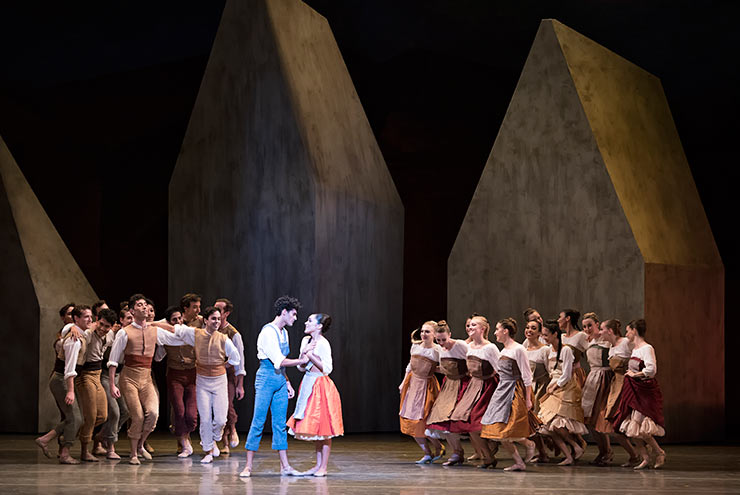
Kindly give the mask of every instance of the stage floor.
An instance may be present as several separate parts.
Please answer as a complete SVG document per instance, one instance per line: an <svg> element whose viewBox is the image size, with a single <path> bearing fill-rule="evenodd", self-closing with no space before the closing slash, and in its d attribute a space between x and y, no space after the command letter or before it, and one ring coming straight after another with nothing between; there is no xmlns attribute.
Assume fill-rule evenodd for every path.
<svg viewBox="0 0 740 495"><path fill-rule="evenodd" d="M277 455L269 449L269 437L258 452L252 479L241 479L237 476L244 465L244 450L239 446L231 456L222 456L211 465L200 465L200 453L182 461L174 455L175 439L165 434L156 434L150 441L156 450L153 461L143 461L142 466L131 466L125 461L104 461L73 466L59 465L55 459L46 459L35 445L31 435L0 435L0 493L5 495L20 493L79 493L146 494L150 493L251 494L302 494L359 493L406 494L474 493L497 490L520 493L736 493L740 493L740 446L666 446L667 462L662 469L636 472L620 467L601 468L587 465L597 451L591 445L578 466L533 465L524 473L506 473L500 469L512 463L505 453L499 452L499 467L494 470L477 470L472 463L446 468L438 464L419 466L413 462L420 457L420 451L412 439L398 435L351 435L335 440L328 478L306 478L280 477ZM291 440L289 450L292 465L297 469L307 469L313 465L313 446L305 442ZM626 455L617 448L615 460L619 463L626 461ZM128 452L121 440L119 452L122 456ZM78 443L72 453L78 458L80 448ZM466 451L473 451L465 442Z"/></svg>

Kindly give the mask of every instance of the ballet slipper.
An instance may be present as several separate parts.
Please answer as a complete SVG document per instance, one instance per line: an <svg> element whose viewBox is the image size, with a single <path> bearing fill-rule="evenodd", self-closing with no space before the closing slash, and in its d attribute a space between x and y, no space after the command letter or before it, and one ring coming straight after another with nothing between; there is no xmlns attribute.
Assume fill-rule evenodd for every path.
<svg viewBox="0 0 740 495"><path fill-rule="evenodd" d="M146 460L152 460L152 456L151 455L145 448L141 448L140 450L139 448L138 456L140 456L144 458Z"/></svg>
<svg viewBox="0 0 740 495"><path fill-rule="evenodd" d="M312 476L317 477L325 477L327 476L327 472L325 471L318 471L312 474L314 475Z"/></svg>
<svg viewBox="0 0 740 495"><path fill-rule="evenodd" d="M184 459L185 458L190 457L193 453L192 447L191 449L190 446L186 445L186 447L182 449L180 453L178 454L178 458Z"/></svg>
<svg viewBox="0 0 740 495"><path fill-rule="evenodd" d="M251 476L251 468L247 467L246 467L240 472L239 477L244 478L250 478Z"/></svg>
<svg viewBox="0 0 740 495"><path fill-rule="evenodd" d="M106 458L110 460L120 460L121 458L115 451L111 451L106 453Z"/></svg>
<svg viewBox="0 0 740 495"><path fill-rule="evenodd" d="M238 447L239 443L239 439L238 434L235 429L230 436L229 447L234 448Z"/></svg>
<svg viewBox="0 0 740 495"><path fill-rule="evenodd" d="M281 476L303 476L303 473L296 470L292 467L288 466L284 468L281 468L281 473L280 471Z"/></svg>
<svg viewBox="0 0 740 495"><path fill-rule="evenodd" d="M129 462L129 464L134 465L140 465L141 463L137 456L133 456L135 457L130 457Z"/></svg>
<svg viewBox="0 0 740 495"><path fill-rule="evenodd" d="M208 464L213 462L213 455L210 453L209 453L202 458L200 462L203 464Z"/></svg>
<svg viewBox="0 0 740 495"><path fill-rule="evenodd" d="M60 464L73 465L77 465L81 463L80 461L70 456L59 457L59 462Z"/></svg>
<svg viewBox="0 0 740 495"><path fill-rule="evenodd" d="M453 454L447 461L442 464L444 466L448 466L461 465L465 462L465 458L457 454Z"/></svg>
<svg viewBox="0 0 740 495"><path fill-rule="evenodd" d="M217 445L217 444L214 443L211 453L215 459L215 457L219 457L221 452L220 451Z"/></svg>
<svg viewBox="0 0 740 495"><path fill-rule="evenodd" d="M96 457L88 452L85 452L85 453L81 455L81 460L87 462L98 462L101 460Z"/></svg>
<svg viewBox="0 0 740 495"><path fill-rule="evenodd" d="M432 458L429 454L425 454L422 458L414 462L417 464L428 464L432 462Z"/></svg>
<svg viewBox="0 0 740 495"><path fill-rule="evenodd" d="M564 460L557 464L559 466L564 466L573 465L574 463L574 459L571 457L566 457Z"/></svg>
<svg viewBox="0 0 740 495"><path fill-rule="evenodd" d="M645 469L649 467L649 462L647 459L643 459L642 462L633 468L635 470L641 470Z"/></svg>
<svg viewBox="0 0 740 495"><path fill-rule="evenodd" d="M657 457L653 466L654 470L659 468L665 464L666 455L664 451L655 456Z"/></svg>

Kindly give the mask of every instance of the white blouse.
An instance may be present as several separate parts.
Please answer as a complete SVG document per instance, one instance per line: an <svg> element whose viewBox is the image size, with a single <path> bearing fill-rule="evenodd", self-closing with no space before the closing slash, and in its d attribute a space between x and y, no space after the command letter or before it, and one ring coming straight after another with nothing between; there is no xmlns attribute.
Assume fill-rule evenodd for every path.
<svg viewBox="0 0 740 495"><path fill-rule="evenodd" d="M657 362L654 349L651 345L647 343L641 347L633 349L631 356L641 359L644 363L645 367L642 371L646 378L653 378L657 373Z"/></svg>
<svg viewBox="0 0 740 495"><path fill-rule="evenodd" d="M333 364L331 346L329 342L325 337L321 336L316 342L316 346L314 349L313 354L320 358L322 364L323 372L320 371L310 360L303 368L308 373L327 376L333 371ZM302 353L305 348L309 343L310 336L306 336L301 340L300 352Z"/></svg>
<svg viewBox="0 0 740 495"><path fill-rule="evenodd" d="M453 347L448 350L441 346L439 353L440 363L442 358L461 359L466 359L468 350L468 345L462 340L455 340Z"/></svg>
<svg viewBox="0 0 740 495"><path fill-rule="evenodd" d="M563 345L561 349L560 355L562 375L557 381L557 386L562 387L571 379L573 371L573 364L575 360L572 349L564 345ZM552 347L549 355L549 359L554 360L557 356L557 351Z"/></svg>
<svg viewBox="0 0 740 495"><path fill-rule="evenodd" d="M608 356L609 358L616 357L623 358L627 358L631 357L632 353L632 346L627 338L622 338L614 346L610 348Z"/></svg>
<svg viewBox="0 0 740 495"><path fill-rule="evenodd" d="M511 348L505 348L500 352L500 356L505 356L517 362L524 386L528 387L532 385L532 375L526 350L521 344L517 343Z"/></svg>
<svg viewBox="0 0 740 495"><path fill-rule="evenodd" d="M488 343L482 347L476 349L469 345L467 356L472 356L477 357L482 360L486 360L490 362L496 372L498 372L499 366L500 351L496 345L492 343Z"/></svg>
<svg viewBox="0 0 740 495"><path fill-rule="evenodd" d="M431 348L427 348L420 344L413 344L410 351L410 355L412 356L416 355L424 357L433 361L438 362L439 360L439 355L441 347L435 343ZM406 373L411 373L411 365L410 360L406 368Z"/></svg>
<svg viewBox="0 0 740 495"><path fill-rule="evenodd" d="M563 344L571 345L573 347L584 353L588 347L589 343L587 333L580 331L567 338L564 332L561 337L562 343Z"/></svg>
<svg viewBox="0 0 740 495"><path fill-rule="evenodd" d="M547 365L547 360L548 360L551 348L549 344L536 349L527 350L525 346L525 351L527 355L529 361L535 363L539 363Z"/></svg>

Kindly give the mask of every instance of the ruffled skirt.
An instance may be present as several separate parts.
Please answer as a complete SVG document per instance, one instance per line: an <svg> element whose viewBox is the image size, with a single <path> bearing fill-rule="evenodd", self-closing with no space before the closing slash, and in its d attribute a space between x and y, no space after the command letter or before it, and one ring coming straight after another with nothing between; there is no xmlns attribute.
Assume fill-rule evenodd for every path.
<svg viewBox="0 0 740 495"><path fill-rule="evenodd" d="M306 405L303 419L297 420L292 416L287 422L288 432L298 439L310 441L324 440L344 434L341 400L339 393L333 381L327 376L321 376L314 382L311 394Z"/></svg>
<svg viewBox="0 0 740 495"><path fill-rule="evenodd" d="M543 424L539 432L546 433L553 431L557 428L563 428L574 434L585 434L589 432L584 423L583 410L581 406L581 388L574 377L563 388L559 388L552 394L546 395L540 405L538 417Z"/></svg>

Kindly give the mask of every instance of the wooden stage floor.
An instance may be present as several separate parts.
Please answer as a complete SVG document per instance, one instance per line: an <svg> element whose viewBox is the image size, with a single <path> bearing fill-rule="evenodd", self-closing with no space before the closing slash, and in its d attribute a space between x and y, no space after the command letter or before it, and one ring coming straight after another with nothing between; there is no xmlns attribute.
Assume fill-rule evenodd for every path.
<svg viewBox="0 0 740 495"><path fill-rule="evenodd" d="M533 465L524 473L506 473L500 469L512 463L505 453L499 453L499 467L494 470L477 470L472 463L445 469L440 464L420 466L413 463L421 454L413 440L399 435L351 435L335 440L328 478L307 478L280 477L277 455L269 449L269 435L258 454L252 479L241 479L237 476L244 465L244 451L242 445L230 456L222 456L211 465L200 465L200 453L182 461L174 455L175 441L170 435L157 433L150 442L156 450L153 461L144 461L141 466L131 466L125 461L104 461L73 466L59 465L55 459L46 459L34 444L32 435L0 435L0 493L4 495L20 493L65 494L106 493L115 494L184 493L215 494L332 494L357 493L422 495L427 494L505 491L509 493L665 493L740 493L740 446L666 446L667 462L662 469L637 472L621 467L598 468L587 464L595 455L595 447L591 445L580 464L572 468L552 465ZM308 469L313 463L312 445L290 439L289 455L295 469ZM616 462L623 463L627 455L616 449ZM121 455L126 454L125 437L119 443ZM72 453L78 457L78 443Z"/></svg>

